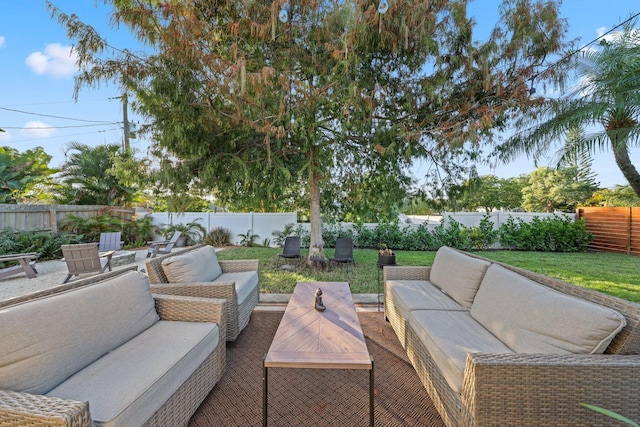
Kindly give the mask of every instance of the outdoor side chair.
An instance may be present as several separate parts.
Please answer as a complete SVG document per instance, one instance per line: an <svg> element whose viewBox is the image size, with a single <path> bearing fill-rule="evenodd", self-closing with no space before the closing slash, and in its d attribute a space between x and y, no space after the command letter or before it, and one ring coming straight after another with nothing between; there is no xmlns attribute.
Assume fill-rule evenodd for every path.
<svg viewBox="0 0 640 427"><path fill-rule="evenodd" d="M297 259L298 264L300 264L301 258L300 249L301 251L301 240L300 236L289 236L285 238L283 253L279 254L278 255L277 263L276 267L279 267L280 258L291 259Z"/></svg>
<svg viewBox="0 0 640 427"><path fill-rule="evenodd" d="M115 251L108 251L102 254L99 253L98 246L94 243L87 243L83 244L77 244L61 245L62 252L69 272L62 282L63 284L68 282L72 276L88 273L103 273L108 268L111 272L111 260Z"/></svg>
<svg viewBox="0 0 640 427"><path fill-rule="evenodd" d="M154 258L160 254L169 254L179 238L180 238L182 231L175 231L171 239L169 240L165 240L151 241L146 243L150 245L146 257Z"/></svg>
<svg viewBox="0 0 640 427"><path fill-rule="evenodd" d="M104 232L100 234L100 240L98 246L99 252L104 252L113 250L117 251L121 250L123 243L121 239L121 232Z"/></svg>
<svg viewBox="0 0 640 427"><path fill-rule="evenodd" d="M353 253L353 240L350 238L337 238L334 256L329 258L332 265L337 264L346 265L348 270L350 265L355 265L355 261Z"/></svg>

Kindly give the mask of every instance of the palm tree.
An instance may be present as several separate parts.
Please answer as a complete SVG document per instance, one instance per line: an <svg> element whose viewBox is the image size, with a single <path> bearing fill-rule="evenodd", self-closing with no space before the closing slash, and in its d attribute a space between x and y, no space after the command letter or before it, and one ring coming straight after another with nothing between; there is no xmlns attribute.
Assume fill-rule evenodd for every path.
<svg viewBox="0 0 640 427"><path fill-rule="evenodd" d="M59 202L68 204L89 205L126 205L134 199L134 189L122 183L120 179L113 174L114 160L119 151L119 145L115 144L100 145L93 147L77 142L70 142L65 152L67 159L61 168L63 172L61 174L63 185L60 190Z"/></svg>
<svg viewBox="0 0 640 427"><path fill-rule="evenodd" d="M497 148L502 160L509 161L522 153L539 160L553 146L559 143L578 128L596 128L594 132L563 146L559 165L577 152L585 152L592 156L595 152L611 149L618 167L635 192L640 196L640 176L629 155L629 148L639 143L640 127L638 123L640 109L640 29L635 28L637 20L632 20L623 25L623 31L611 41L602 40L598 49L587 49L582 51L577 59L575 69L582 82L568 96L548 101L541 105L535 116L522 117L517 132Z"/></svg>

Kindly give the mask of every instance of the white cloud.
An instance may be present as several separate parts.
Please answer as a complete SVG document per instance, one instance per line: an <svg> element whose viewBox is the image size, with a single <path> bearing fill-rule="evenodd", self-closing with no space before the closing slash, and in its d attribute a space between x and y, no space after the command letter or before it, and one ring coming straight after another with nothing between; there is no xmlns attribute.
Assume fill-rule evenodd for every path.
<svg viewBox="0 0 640 427"><path fill-rule="evenodd" d="M596 32L598 36L598 38L602 37L605 41L611 42L619 38L622 32L618 31L613 31L607 35L603 35L609 30L605 27L600 27L596 29Z"/></svg>
<svg viewBox="0 0 640 427"><path fill-rule="evenodd" d="M0 141L8 141L11 139L11 135L8 130L5 129L5 132L0 132Z"/></svg>
<svg viewBox="0 0 640 427"><path fill-rule="evenodd" d="M26 137L37 138L44 138L52 136L55 132L55 129L43 122L39 121L31 121L26 123L20 131L21 135Z"/></svg>
<svg viewBox="0 0 640 427"><path fill-rule="evenodd" d="M76 63L77 59L77 55L71 46L64 46L59 43L54 43L46 46L43 53L39 51L31 54L26 58L25 63L38 75L47 74L56 77L68 77L73 75L77 70Z"/></svg>
<svg viewBox="0 0 640 427"><path fill-rule="evenodd" d="M2 48L6 47L6 40L4 36L0 36L0 48Z"/></svg>

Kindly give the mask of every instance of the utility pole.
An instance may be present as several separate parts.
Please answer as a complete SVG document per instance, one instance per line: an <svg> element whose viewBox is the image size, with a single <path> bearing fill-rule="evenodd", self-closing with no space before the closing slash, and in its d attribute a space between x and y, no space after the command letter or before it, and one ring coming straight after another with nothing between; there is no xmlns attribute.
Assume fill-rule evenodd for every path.
<svg viewBox="0 0 640 427"><path fill-rule="evenodd" d="M129 133L128 110L128 103L127 94L125 91L122 96L123 108L123 129L124 133L123 146L125 152L129 152L130 148L129 137Z"/></svg>

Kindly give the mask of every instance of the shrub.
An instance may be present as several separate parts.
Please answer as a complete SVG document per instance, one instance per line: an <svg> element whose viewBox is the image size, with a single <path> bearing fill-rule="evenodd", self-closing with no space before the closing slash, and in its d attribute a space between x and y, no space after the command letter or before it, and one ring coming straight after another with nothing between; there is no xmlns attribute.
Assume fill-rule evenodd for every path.
<svg viewBox="0 0 640 427"><path fill-rule="evenodd" d="M521 219L515 219L511 217L503 224L499 231L499 239L502 246L520 250L533 251L562 252L585 252L589 243L594 236L586 230L586 220L582 219L575 222L565 216L555 215L552 217L541 219L535 216L531 223L527 223Z"/></svg>
<svg viewBox="0 0 640 427"><path fill-rule="evenodd" d="M217 247L227 246L231 244L231 232L229 229L222 227L216 227L209 232L203 239L203 244L212 246Z"/></svg>
<svg viewBox="0 0 640 427"><path fill-rule="evenodd" d="M35 252L40 255L39 260L45 260L58 259L62 258L61 245L73 243L78 243L82 236L77 236L72 234L62 233L53 234L47 231L25 231L15 230L11 228L0 229L0 253L6 254L15 253L24 253Z"/></svg>
<svg viewBox="0 0 640 427"><path fill-rule="evenodd" d="M122 219L105 214L95 216L86 218L74 215L68 215L61 223L59 229L63 232L84 236L84 242L98 242L101 233L119 231L123 229L124 222Z"/></svg>

